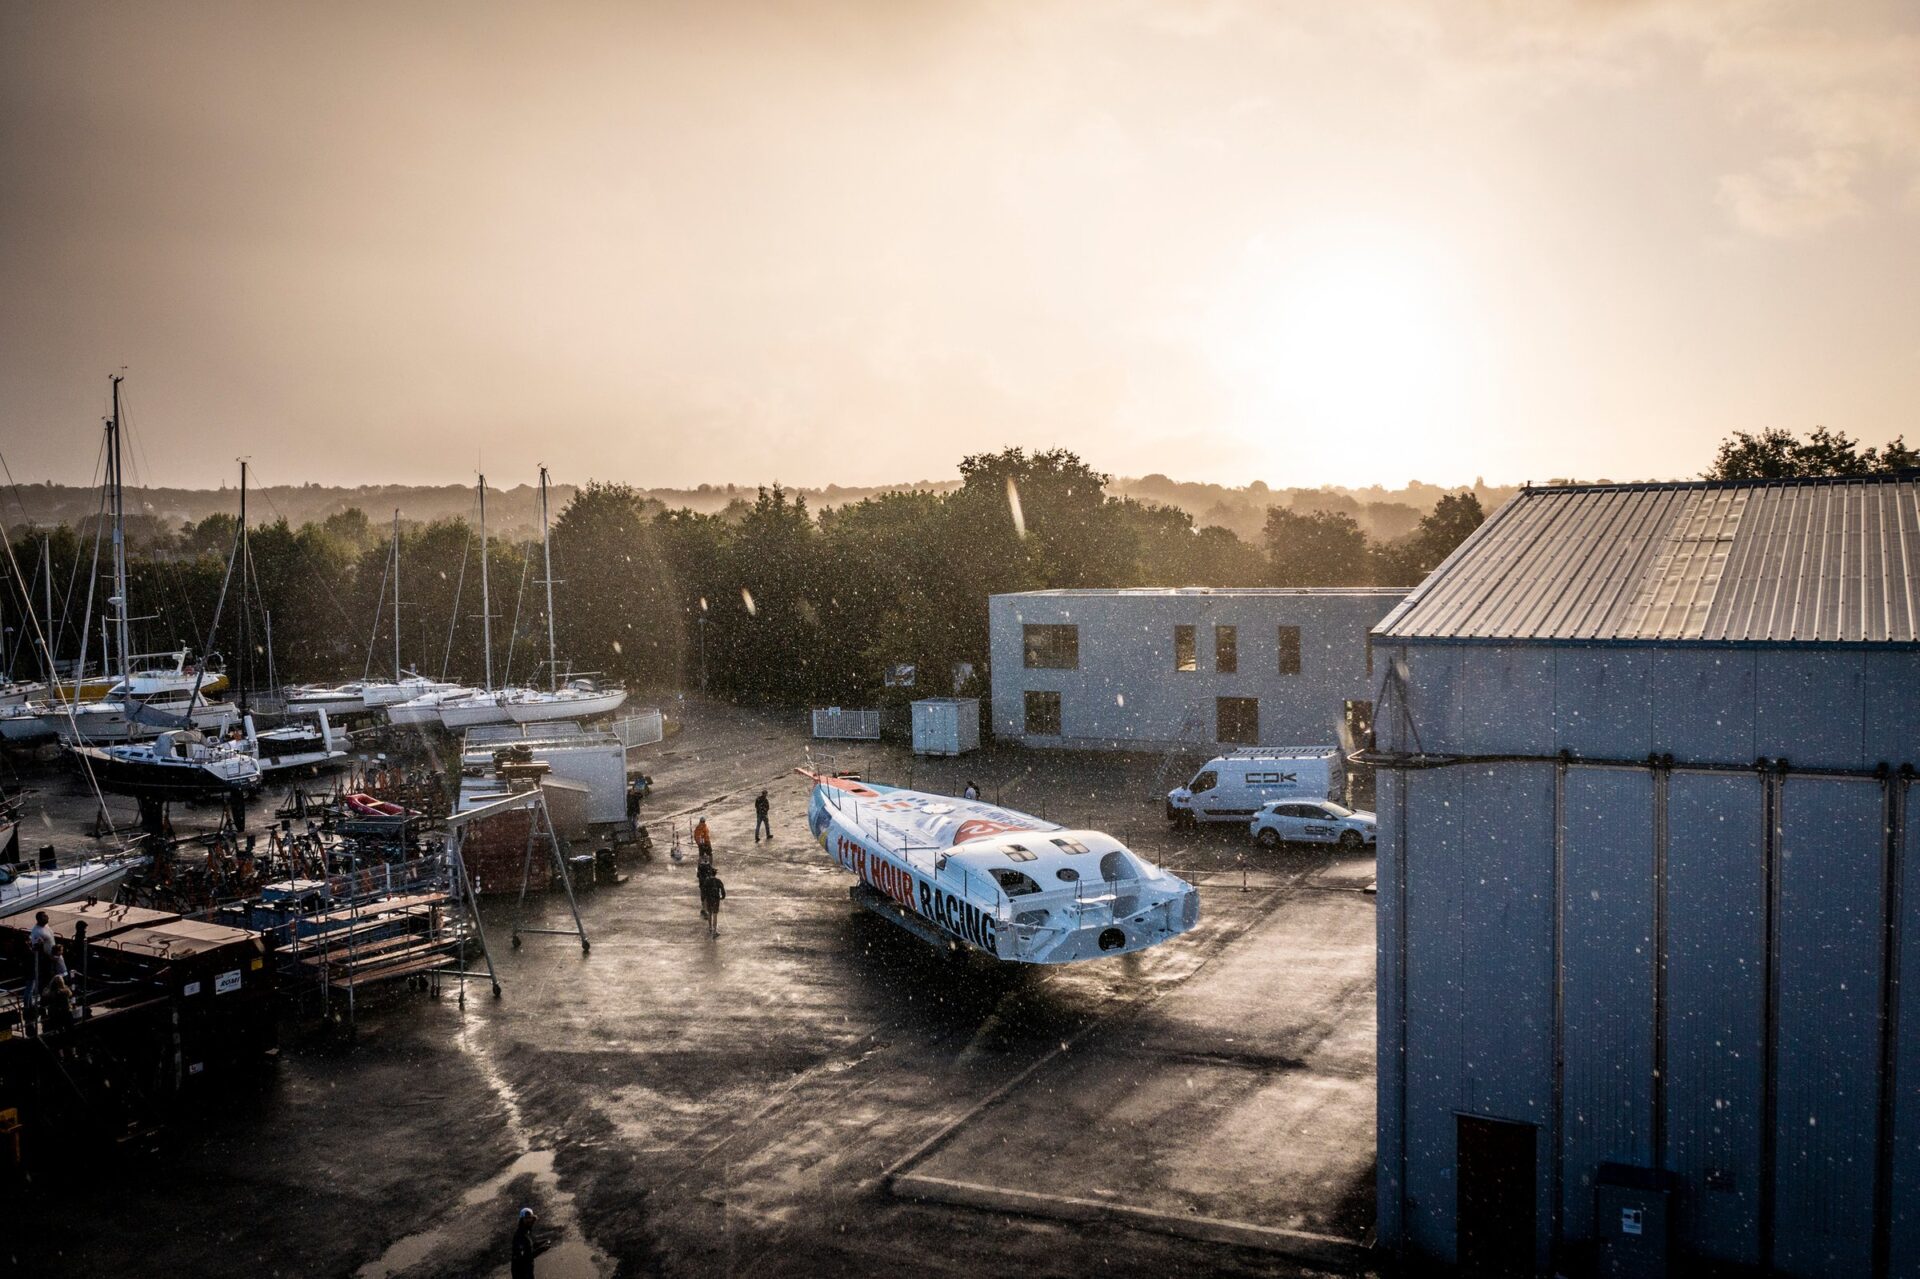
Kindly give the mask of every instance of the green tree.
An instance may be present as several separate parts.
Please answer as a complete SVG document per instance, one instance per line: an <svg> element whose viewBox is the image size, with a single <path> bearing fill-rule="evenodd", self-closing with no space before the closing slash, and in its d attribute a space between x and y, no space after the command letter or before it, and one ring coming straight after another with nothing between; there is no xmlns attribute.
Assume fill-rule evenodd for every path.
<svg viewBox="0 0 1920 1279"><path fill-rule="evenodd" d="M1175 506L1142 503L1132 499L1115 499L1115 512L1130 531L1138 562L1122 584L1149 586L1254 586L1267 584L1268 568L1265 558L1230 530L1219 526L1199 528L1190 514Z"/></svg>
<svg viewBox="0 0 1920 1279"><path fill-rule="evenodd" d="M1485 514L1474 492L1464 490L1459 493L1443 495L1410 535L1376 549L1374 579L1383 585L1414 586L1436 567L1485 520Z"/></svg>
<svg viewBox="0 0 1920 1279"><path fill-rule="evenodd" d="M1903 435L1896 437L1882 449L1864 447L1847 435L1817 426L1804 441L1785 429L1769 428L1757 434L1735 431L1720 444L1714 462L1703 478L1711 480L1760 480L1842 475L1884 474L1920 466L1920 452L1906 446Z"/></svg>
<svg viewBox="0 0 1920 1279"><path fill-rule="evenodd" d="M630 485L592 481L580 488L554 522L552 536L560 658L584 670L598 670L638 684L678 681L684 645L685 615L669 559L662 554L654 519L656 506ZM544 591L529 587L533 635L540 660L544 660Z"/></svg>
<svg viewBox="0 0 1920 1279"><path fill-rule="evenodd" d="M1069 450L1058 448L1029 454L1016 446L993 454L968 455L959 465L963 486L950 499L961 514L962 553L987 562L998 590L1022 589L1015 581L1050 587L1077 588L1112 586L1124 581L1136 567L1136 546L1118 506L1103 490L1112 477L1095 471Z"/></svg>
<svg viewBox="0 0 1920 1279"><path fill-rule="evenodd" d="M1268 510L1264 532L1271 585L1290 587L1361 586L1371 581L1371 560L1367 539L1351 513L1331 511L1300 512L1277 506Z"/></svg>
<svg viewBox="0 0 1920 1279"><path fill-rule="evenodd" d="M792 495L777 484L759 491L755 502L727 541L722 559L727 571L716 597L710 599L709 656L721 659L716 669L727 692L750 701L779 704L802 701L816 690L820 624L819 589L812 563L818 535L803 498Z"/></svg>

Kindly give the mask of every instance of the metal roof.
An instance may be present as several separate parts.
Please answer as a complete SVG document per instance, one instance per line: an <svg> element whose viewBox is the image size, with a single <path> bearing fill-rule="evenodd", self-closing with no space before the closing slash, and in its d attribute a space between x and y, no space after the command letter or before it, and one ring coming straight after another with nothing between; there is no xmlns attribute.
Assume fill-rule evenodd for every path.
<svg viewBox="0 0 1920 1279"><path fill-rule="evenodd" d="M1527 488L1497 511L1374 629L1376 638L1596 642L1920 644L1920 479L1902 477Z"/></svg>
<svg viewBox="0 0 1920 1279"><path fill-rule="evenodd" d="M994 594L991 598L1063 597L1076 598L1119 597L1145 598L1150 597L1293 597L1398 597L1406 594L1405 587L1189 587L1089 588L1052 588Z"/></svg>

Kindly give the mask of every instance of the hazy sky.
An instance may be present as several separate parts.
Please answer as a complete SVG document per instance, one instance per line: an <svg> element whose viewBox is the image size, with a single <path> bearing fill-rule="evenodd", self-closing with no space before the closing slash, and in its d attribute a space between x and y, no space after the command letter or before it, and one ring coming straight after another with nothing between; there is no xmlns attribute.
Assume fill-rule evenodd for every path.
<svg viewBox="0 0 1920 1279"><path fill-rule="evenodd" d="M963 451L1063 443L1107 471L1270 485L1693 475L1729 429L1826 424L1876 442L1920 426L1920 7L1909 3L1190 2L722 4L101 4L14 0L0 7L0 444L16 478L87 479L109 370L122 366L150 483L215 486L247 452L266 482L460 482L477 464L510 486L544 460L563 480L867 482L947 477Z"/></svg>

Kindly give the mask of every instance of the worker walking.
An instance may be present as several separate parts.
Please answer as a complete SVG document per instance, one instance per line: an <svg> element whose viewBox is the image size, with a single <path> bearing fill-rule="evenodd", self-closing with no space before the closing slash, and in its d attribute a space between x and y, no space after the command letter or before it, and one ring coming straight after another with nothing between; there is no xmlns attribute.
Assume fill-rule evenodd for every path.
<svg viewBox="0 0 1920 1279"><path fill-rule="evenodd" d="M510 1258L510 1279L535 1279L535 1249L532 1230L536 1215L531 1207L524 1207L519 1211L516 1229L512 1240Z"/></svg>
<svg viewBox="0 0 1920 1279"><path fill-rule="evenodd" d="M760 842L762 829L765 829L767 839L771 841L770 812L770 803L768 792L763 789L755 799L754 804L756 819L754 837L756 845Z"/></svg>
<svg viewBox="0 0 1920 1279"><path fill-rule="evenodd" d="M703 918L707 921L709 937L719 936L718 921L721 905L727 895L725 885L710 866L701 868L699 884Z"/></svg>
<svg viewBox="0 0 1920 1279"><path fill-rule="evenodd" d="M701 814L694 828L693 835L700 862L711 865L713 853L710 830L704 814Z"/></svg>

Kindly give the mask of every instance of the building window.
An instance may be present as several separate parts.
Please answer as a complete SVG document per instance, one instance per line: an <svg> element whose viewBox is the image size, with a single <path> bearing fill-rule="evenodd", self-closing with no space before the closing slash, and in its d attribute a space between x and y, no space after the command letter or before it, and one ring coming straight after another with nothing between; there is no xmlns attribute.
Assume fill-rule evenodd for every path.
<svg viewBox="0 0 1920 1279"><path fill-rule="evenodd" d="M1024 626L1025 667L1029 669L1078 669L1078 627L1072 624L1030 624Z"/></svg>
<svg viewBox="0 0 1920 1279"><path fill-rule="evenodd" d="M1062 736L1061 694L1056 691L1030 691L1025 692L1025 730L1028 735L1039 736Z"/></svg>
<svg viewBox="0 0 1920 1279"><path fill-rule="evenodd" d="M1237 673L1237 627L1229 625L1215 625L1216 671L1220 673Z"/></svg>
<svg viewBox="0 0 1920 1279"><path fill-rule="evenodd" d="M1196 627L1192 625L1176 625L1174 629L1175 668L1177 672L1197 672L1197 652Z"/></svg>
<svg viewBox="0 0 1920 1279"><path fill-rule="evenodd" d="M1236 745L1259 745L1258 699L1241 697L1218 697L1216 701L1216 741Z"/></svg>
<svg viewBox="0 0 1920 1279"><path fill-rule="evenodd" d="M1278 631L1278 673L1288 675L1301 673L1301 632L1299 626L1279 626Z"/></svg>

